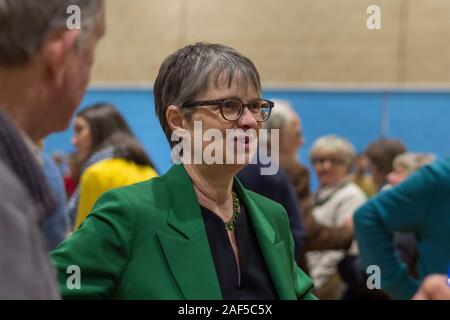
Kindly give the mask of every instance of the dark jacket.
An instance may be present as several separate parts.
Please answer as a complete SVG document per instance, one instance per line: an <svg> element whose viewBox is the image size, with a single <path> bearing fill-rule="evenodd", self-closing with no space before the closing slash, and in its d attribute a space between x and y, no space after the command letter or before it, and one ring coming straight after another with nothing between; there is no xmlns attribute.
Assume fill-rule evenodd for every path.
<svg viewBox="0 0 450 320"><path fill-rule="evenodd" d="M41 223L55 207L55 201L38 164L15 127L10 123L4 114L0 111L0 266L0 299L55 299L59 297L54 271L50 264L45 241L42 232Z"/></svg>

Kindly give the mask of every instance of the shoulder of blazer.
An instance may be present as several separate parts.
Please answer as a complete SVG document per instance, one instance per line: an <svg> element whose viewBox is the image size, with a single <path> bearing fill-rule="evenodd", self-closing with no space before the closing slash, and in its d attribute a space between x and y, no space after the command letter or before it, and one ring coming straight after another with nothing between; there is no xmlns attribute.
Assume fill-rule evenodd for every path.
<svg viewBox="0 0 450 320"><path fill-rule="evenodd" d="M164 176L162 176L127 186L118 188L105 192L99 199L95 205L93 211L107 207L113 207L120 212L122 216L126 216L130 219L138 219L143 214L151 217L152 213L156 214L161 212L161 208L165 212L169 205L167 188L167 184ZM152 208L155 210L148 210Z"/></svg>

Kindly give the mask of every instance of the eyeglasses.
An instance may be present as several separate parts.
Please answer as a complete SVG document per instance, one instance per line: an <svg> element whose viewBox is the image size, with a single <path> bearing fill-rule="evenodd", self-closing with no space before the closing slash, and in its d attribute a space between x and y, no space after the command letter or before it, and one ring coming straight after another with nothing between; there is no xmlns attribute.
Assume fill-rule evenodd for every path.
<svg viewBox="0 0 450 320"><path fill-rule="evenodd" d="M268 100L262 99L258 99L254 100L250 103L246 104L240 100L236 98L227 98L229 99L212 100L196 101L184 103L182 106L184 108L188 108L200 106L219 106L221 114L224 119L228 121L236 121L242 116L245 107L249 107L248 108L254 117L257 122L263 122L267 120L270 116L272 109L274 106L274 102Z"/></svg>
<svg viewBox="0 0 450 320"><path fill-rule="evenodd" d="M321 158L322 157L318 157L316 158L312 158L311 161L313 165L320 165L322 166L327 162L333 166L341 165L345 164L345 163L344 159L340 158L329 158L325 157Z"/></svg>

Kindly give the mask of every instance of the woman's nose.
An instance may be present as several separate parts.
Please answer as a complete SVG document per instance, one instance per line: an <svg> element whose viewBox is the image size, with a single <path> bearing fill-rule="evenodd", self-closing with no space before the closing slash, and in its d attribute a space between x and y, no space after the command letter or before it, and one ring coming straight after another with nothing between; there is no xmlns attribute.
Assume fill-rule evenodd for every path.
<svg viewBox="0 0 450 320"><path fill-rule="evenodd" d="M331 168L331 165L330 161L326 160L322 163L322 168L327 169L327 170Z"/></svg>
<svg viewBox="0 0 450 320"><path fill-rule="evenodd" d="M303 136L301 134L299 140L299 145L300 147L304 145L305 144L305 140Z"/></svg>
<svg viewBox="0 0 450 320"><path fill-rule="evenodd" d="M248 108L244 108L243 112L241 116L238 121L238 125L241 127L253 128L256 129L258 125L258 124L255 117L252 113Z"/></svg>

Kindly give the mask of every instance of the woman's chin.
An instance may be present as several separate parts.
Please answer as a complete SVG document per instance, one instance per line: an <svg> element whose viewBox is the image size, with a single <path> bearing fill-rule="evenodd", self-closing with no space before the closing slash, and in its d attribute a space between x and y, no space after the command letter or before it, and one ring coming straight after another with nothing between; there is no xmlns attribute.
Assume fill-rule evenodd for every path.
<svg viewBox="0 0 450 320"><path fill-rule="evenodd" d="M327 176L327 178L323 178L319 179L320 186L325 187L331 187L337 184L333 179L329 179Z"/></svg>

